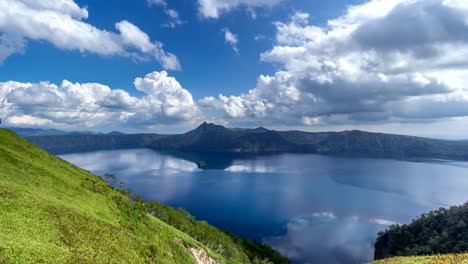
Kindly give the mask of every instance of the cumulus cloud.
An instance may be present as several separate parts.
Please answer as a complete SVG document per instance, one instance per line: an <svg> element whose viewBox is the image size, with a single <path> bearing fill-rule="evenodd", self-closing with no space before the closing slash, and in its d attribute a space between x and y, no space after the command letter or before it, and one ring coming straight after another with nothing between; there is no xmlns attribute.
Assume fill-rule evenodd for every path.
<svg viewBox="0 0 468 264"><path fill-rule="evenodd" d="M118 32L103 30L85 22L88 17L88 10L79 6L72 0L43 1L23 0L2 0L0 4L0 62L4 61L9 55L23 51L27 40L47 41L59 49L74 50L106 56L121 56L141 60L146 60L153 58L162 64L165 69L174 70L180 69L180 64L176 56L165 51L161 42L151 41L149 36L133 24L125 20L114 24Z"/></svg>
<svg viewBox="0 0 468 264"><path fill-rule="evenodd" d="M229 44L236 53L239 53L238 44L239 40L237 35L232 33L228 28L223 28L222 31L224 34L224 36L225 42Z"/></svg>
<svg viewBox="0 0 468 264"><path fill-rule="evenodd" d="M164 72L155 72L148 74L143 78L136 78L134 84L136 89L148 95L143 98L142 104L147 108L141 114L145 117L141 120L151 123L154 119L167 122L180 121L188 121L197 116L198 109L191 95L187 90L183 89L176 79L168 76L167 72L163 71Z"/></svg>
<svg viewBox="0 0 468 264"><path fill-rule="evenodd" d="M282 0L198 0L199 7L199 11L202 16L206 18L217 18L223 13L228 12L232 10L241 6L247 7L247 9L253 17L255 17L255 13L254 9L260 7L270 7L277 4Z"/></svg>
<svg viewBox="0 0 468 264"><path fill-rule="evenodd" d="M51 126L67 128L99 128L130 124L136 127L149 127L160 124L172 124L180 122L189 122L196 119L198 108L194 102L190 93L186 90L172 77L168 76L166 71L153 72L142 78L136 78L134 82L135 89L142 92L145 96L139 97L133 97L126 91L118 89L112 89L108 86L96 83L73 83L65 80L59 85L46 82L33 83L7 82L0 83L0 113L8 125L35 126Z"/></svg>
<svg viewBox="0 0 468 264"><path fill-rule="evenodd" d="M276 31L274 47L261 54L261 60L275 65L278 69L273 75L259 75L255 87L242 94L223 94L203 98L195 102L189 92L165 72L156 72L135 80L134 87L145 95L137 98L124 91L97 84L75 84L65 81L61 84L4 82L0 84L0 115L7 116L10 123L53 124L81 124L92 127L100 123L115 122L140 126L149 126L159 123L184 122L199 118L231 125L310 126L323 126L422 123L467 120L468 114L468 2L457 0L373 0L364 4L349 7L343 15L319 26L309 23L309 13L296 12L285 22L275 22ZM63 49L73 49L105 55L121 55L140 60L152 55L168 68L179 68L177 58L162 49L162 44L151 41L148 35L126 20L116 24L117 33L100 30L82 21L87 18L89 12L70 1L62 0L53 3L21 0L12 2L11 7L0 9L0 59L14 53L23 51L27 39L46 40ZM206 7L214 17L240 5L251 7L262 6L263 1L226 1L200 0L200 8ZM223 29L225 41L237 51L238 37L227 29ZM52 18L60 19L60 23L43 23ZM167 6L165 0L152 3ZM24 15L11 17L14 12ZM53 31L50 25L56 25Z"/></svg>
<svg viewBox="0 0 468 264"><path fill-rule="evenodd" d="M466 59L468 52L468 3L464 1L420 0L374 0L362 5L349 7L344 15L331 20L324 26L310 25L308 13L296 12L288 22L275 22L276 38L274 48L260 55L263 61L278 65L279 69L273 76L259 75L256 87L241 95L222 95L201 101L205 106L210 105L235 122L251 122L256 119L264 123L304 125L331 124L356 124L382 122L432 121L442 118L464 117L468 115L468 63Z"/></svg>

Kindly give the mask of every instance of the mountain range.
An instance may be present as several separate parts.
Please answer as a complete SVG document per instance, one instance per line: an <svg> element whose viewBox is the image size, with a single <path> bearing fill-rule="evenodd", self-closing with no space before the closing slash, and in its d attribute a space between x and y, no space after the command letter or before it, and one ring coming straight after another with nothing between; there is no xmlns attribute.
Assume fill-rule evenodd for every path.
<svg viewBox="0 0 468 264"><path fill-rule="evenodd" d="M55 154L84 151L114 149L143 148L150 148L161 151L176 152L199 153L261 154L290 153L308 153L328 155L335 155L384 158L429 158L463 160L468 160L468 142L443 140L411 136L376 133L355 130L338 132L326 132L280 131L271 130L261 127L253 129L231 128L205 122L195 129L183 134L172 135L150 134L123 134L117 133L96 135L70 134L62 135L24 136L31 142Z"/></svg>
<svg viewBox="0 0 468 264"><path fill-rule="evenodd" d="M121 132L115 131L113 131L106 134L105 133L88 131L72 131L68 132L63 130L53 129L43 129L35 128L13 127L9 127L6 129L9 129L13 131L19 135L23 137L44 136L52 136L75 135L123 135L126 134Z"/></svg>

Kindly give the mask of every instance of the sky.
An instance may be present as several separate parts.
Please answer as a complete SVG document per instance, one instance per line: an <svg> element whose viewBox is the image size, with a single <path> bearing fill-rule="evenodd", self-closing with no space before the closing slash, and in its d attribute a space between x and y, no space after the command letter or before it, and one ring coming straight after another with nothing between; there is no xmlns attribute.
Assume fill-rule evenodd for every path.
<svg viewBox="0 0 468 264"><path fill-rule="evenodd" d="M111 2L94 0L64 0L46 1L24 0L0 0L0 117L5 125L13 126L77 130L172 133L186 131L205 121L233 127L264 127L283 130L330 131L357 129L370 131L456 139L468 139L468 2L463 0L218 0L116 0Z"/></svg>

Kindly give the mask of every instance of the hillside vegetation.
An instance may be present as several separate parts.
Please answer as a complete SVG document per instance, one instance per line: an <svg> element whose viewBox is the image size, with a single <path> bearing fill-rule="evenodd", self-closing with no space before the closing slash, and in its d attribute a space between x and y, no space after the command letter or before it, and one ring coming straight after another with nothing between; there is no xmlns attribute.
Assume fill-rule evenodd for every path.
<svg viewBox="0 0 468 264"><path fill-rule="evenodd" d="M115 189L99 177L95 176L52 155L21 138L11 131L0 128L0 263L197 263L192 252L202 254L200 258L216 263L259 263L265 260L279 260L278 264L288 262L278 254L265 246L247 240L235 239L228 234L204 222L199 222L182 210L178 210L156 203L146 203L128 192ZM174 228L171 224L185 231Z"/></svg>
<svg viewBox="0 0 468 264"><path fill-rule="evenodd" d="M376 261L372 264L468 264L468 254L447 254L445 255L427 256L405 257L397 257Z"/></svg>
<svg viewBox="0 0 468 264"><path fill-rule="evenodd" d="M447 209L443 208L422 215L411 223L406 225L393 225L383 232L379 233L375 246L375 259L382 259L397 256L411 256L462 253L468 252L468 204ZM466 262L466 255L462 255L463 256Z"/></svg>

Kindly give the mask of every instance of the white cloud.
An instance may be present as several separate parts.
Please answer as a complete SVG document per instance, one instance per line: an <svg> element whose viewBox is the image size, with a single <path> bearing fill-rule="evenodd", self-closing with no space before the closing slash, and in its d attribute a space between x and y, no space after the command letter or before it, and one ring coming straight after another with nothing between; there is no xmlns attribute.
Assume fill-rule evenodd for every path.
<svg viewBox="0 0 468 264"><path fill-rule="evenodd" d="M176 10L172 9L167 9L167 7L164 11L166 14L170 19L171 20L167 23L162 25L170 28L174 28L185 23L180 17L179 13Z"/></svg>
<svg viewBox="0 0 468 264"><path fill-rule="evenodd" d="M190 93L182 87L173 77L169 77L166 71L149 73L143 78L136 78L134 83L136 89L144 93L142 97L134 97L124 90L112 89L105 85L94 83L72 83L65 80L59 86L48 82L32 83L6 82L0 83L0 114L6 123L11 125L34 126L50 126L74 129L85 127L96 128L117 127L130 124L133 126L142 128L162 124L171 124L185 122L197 121L198 108L194 102Z"/></svg>
<svg viewBox="0 0 468 264"><path fill-rule="evenodd" d="M376 218L373 218L368 220L370 221L368 222L372 223L385 226L395 225L399 223L397 223L389 220Z"/></svg>
<svg viewBox="0 0 468 264"><path fill-rule="evenodd" d="M143 78L136 78L134 84L136 89L147 94L143 99L142 105L147 107L147 111L140 113L144 116L144 120L148 119L150 124L154 119L158 119L164 122L183 121L187 121L196 117L198 113L198 109L190 93L186 90L182 88L175 78L169 77L165 71L161 72L155 72L148 74ZM150 118L147 117L151 114Z"/></svg>
<svg viewBox="0 0 468 264"><path fill-rule="evenodd" d="M460 1L424 0L374 0L365 4L350 7L343 16L328 21L327 26L317 26L309 24L309 14L301 12L294 13L288 23L276 22L276 43L274 47L261 55L261 60L278 65L280 69L272 76L259 75L256 87L241 95L221 95L215 99L201 101L224 113L232 122L249 124L256 121L268 125L323 125L404 122L431 122L446 118L468 117L468 60L468 40L464 36L468 35L468 2Z"/></svg>
<svg viewBox="0 0 468 264"><path fill-rule="evenodd" d="M195 102L189 92L165 72L156 72L135 80L135 88L145 94L142 98L131 96L128 92L97 84L74 84L64 81L60 86L48 83L24 83L8 82L0 84L0 115L17 123L101 126L112 122L142 126L194 121L197 117L231 125L265 125L275 127L283 126L340 127L353 128L357 125L366 125L376 132L375 124L400 132L404 124L451 124L455 131L463 131L452 125L468 121L468 38L468 2L457 0L374 0L362 5L352 6L341 16L319 26L311 24L307 13L297 12L286 22L275 22L276 32L274 47L260 55L262 61L274 64L278 69L274 74L258 76L256 86L242 94L223 94L203 98ZM177 57L162 50L162 44L152 41L148 35L126 20L116 24L117 33L100 30L82 21L88 16L87 10L78 6L72 1L63 1L64 5L22 0L11 2L11 7L1 9L5 2L0 2L0 59L24 49L26 39L46 40L61 48L107 55L116 55L142 59L153 56L168 68L179 68ZM242 5L253 8L266 5L266 1L226 1L200 0L201 13L206 12L206 17L217 17L221 13ZM225 41L237 51L238 37L226 28L224 32ZM159 5L167 7L166 1L158 1ZM60 23L50 23L51 19L60 20ZM437 126L427 125L433 129Z"/></svg>
<svg viewBox="0 0 468 264"><path fill-rule="evenodd" d="M164 27L174 28L185 23L180 17L179 13L174 9L169 8L167 2L164 0L147 0L147 2L150 7L153 6L157 6L162 7L163 10L165 14L169 17L170 21L167 23L163 24Z"/></svg>
<svg viewBox="0 0 468 264"><path fill-rule="evenodd" d="M16 53L23 53L26 45L24 40L22 37L16 36L12 34L0 34L0 64L5 61L6 58Z"/></svg>
<svg viewBox="0 0 468 264"><path fill-rule="evenodd" d="M202 16L206 18L217 18L223 13L228 12L232 10L241 6L247 7L247 10L250 12L251 16L255 18L255 8L260 7L271 7L279 3L282 0L198 0L199 7L199 11Z"/></svg>
<svg viewBox="0 0 468 264"><path fill-rule="evenodd" d="M151 5L162 6L164 7L167 6L167 2L164 0L147 0L148 3L151 7Z"/></svg>
<svg viewBox="0 0 468 264"><path fill-rule="evenodd" d="M17 126L45 126L53 124L52 122L51 122L47 119L40 118L28 115L14 115L8 118L8 120L10 124Z"/></svg>
<svg viewBox="0 0 468 264"><path fill-rule="evenodd" d="M238 44L239 40L237 35L232 33L228 28L223 28L222 31L224 34L224 36L225 42L229 44L236 53L239 53Z"/></svg>
<svg viewBox="0 0 468 264"><path fill-rule="evenodd" d="M138 59L147 59L153 57L162 64L165 69L176 70L181 68L177 56L166 52L160 42L151 41L149 36L136 26L125 20L115 24L118 33L100 29L83 21L88 18L87 8L81 8L72 0L44 1L20 0L2 0L0 4L0 57L0 62L12 54L23 51L26 40L47 41L59 49L74 50L106 56L120 56Z"/></svg>
<svg viewBox="0 0 468 264"><path fill-rule="evenodd" d="M334 219L338 218L336 216L333 212L317 212L312 214L313 217L329 219Z"/></svg>

